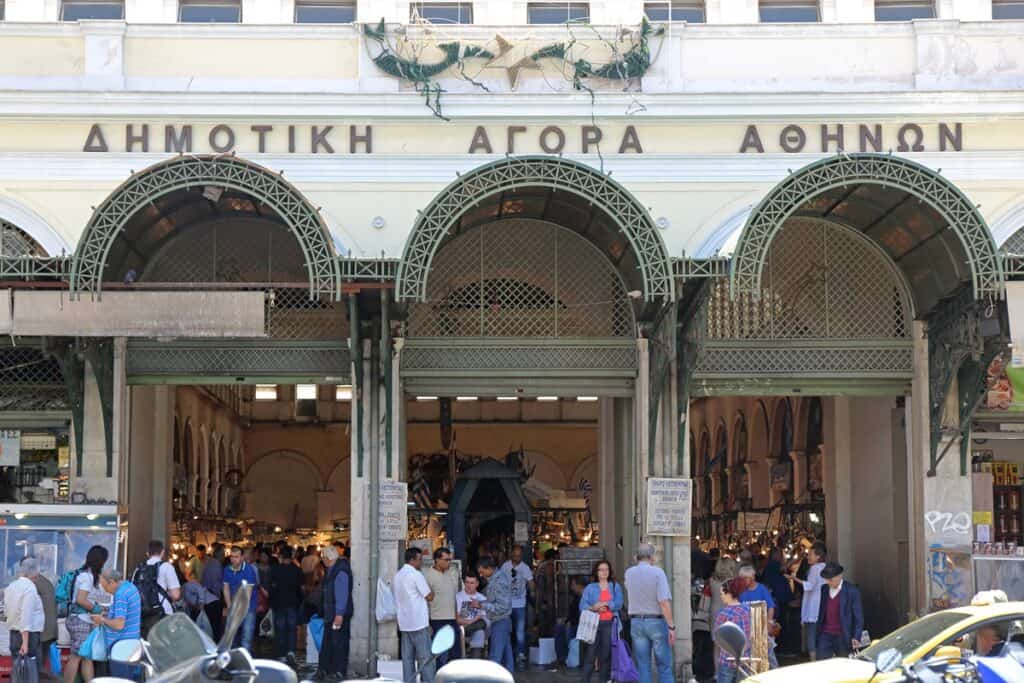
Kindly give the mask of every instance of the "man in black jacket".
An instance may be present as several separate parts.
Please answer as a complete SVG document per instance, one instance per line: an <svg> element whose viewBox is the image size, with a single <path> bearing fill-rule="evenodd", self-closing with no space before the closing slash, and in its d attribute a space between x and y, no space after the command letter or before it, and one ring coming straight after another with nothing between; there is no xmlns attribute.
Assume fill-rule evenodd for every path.
<svg viewBox="0 0 1024 683"><path fill-rule="evenodd" d="M280 562L270 568L270 583L269 590L270 606L273 612L274 629L276 645L276 657L283 659L293 668L297 665L295 657L299 608L303 599L302 590L304 583L304 576L300 567L293 562L293 550L285 545L280 551Z"/></svg>
<svg viewBox="0 0 1024 683"><path fill-rule="evenodd" d="M352 596L354 583L351 568L347 559L339 557L338 549L330 545L322 551L323 559L327 572L322 584L323 603L321 613L324 620L324 632L319 658L317 677L332 680L340 680L346 678L349 664L349 649L351 630L351 618L354 612Z"/></svg>
<svg viewBox="0 0 1024 683"><path fill-rule="evenodd" d="M857 587L843 579L843 567L836 562L828 562L820 574L827 583L821 589L821 597L819 610L817 644L817 660L835 657L846 657L854 649L860 646L859 642L864 626L864 622L861 597Z"/></svg>

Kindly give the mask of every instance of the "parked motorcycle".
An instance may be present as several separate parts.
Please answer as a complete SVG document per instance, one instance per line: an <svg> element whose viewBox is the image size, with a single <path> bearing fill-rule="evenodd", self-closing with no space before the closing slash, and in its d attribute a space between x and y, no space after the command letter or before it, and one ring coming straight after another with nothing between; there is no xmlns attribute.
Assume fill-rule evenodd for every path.
<svg viewBox="0 0 1024 683"><path fill-rule="evenodd" d="M243 583L231 605L224 634L219 644L215 644L186 614L177 613L160 620L150 631L147 639L132 639L119 641L112 647L109 655L111 660L141 667L145 671L148 683L205 683L209 682L266 683L298 683L297 675L290 667L272 660L255 659L244 649L231 647L248 612L253 586ZM106 677L94 679L95 683L126 683L126 679Z"/></svg>

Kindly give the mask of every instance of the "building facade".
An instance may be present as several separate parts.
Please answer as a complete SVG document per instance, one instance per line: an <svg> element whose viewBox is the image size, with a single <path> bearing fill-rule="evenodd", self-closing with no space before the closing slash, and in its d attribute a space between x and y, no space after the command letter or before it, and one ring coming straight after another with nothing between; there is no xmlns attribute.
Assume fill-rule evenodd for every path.
<svg viewBox="0 0 1024 683"><path fill-rule="evenodd" d="M472 503L455 480L488 456L524 473L528 502L548 518L507 530L516 540L597 542L620 568L647 529L646 483L650 476L693 479L692 536L654 536L673 581L678 624L689 624L690 546L732 544L802 531L824 538L864 592L870 622L878 633L973 592L969 435L993 359L1010 356L1006 285L1020 270L1013 237L1024 224L1024 20L1020 3L980 0L928 3L577 2L304 2L288 0L75 2L7 0L0 28L0 333L0 427L20 438L43 430L57 435L40 477L10 482L10 513L43 503L116 506L123 522L122 556L135 558L149 537L228 538L303 530L349 537L360 585L352 658L360 670L397 645L371 618L376 577L393 573L404 542L378 522L384 482L408 484L410 530L429 540ZM681 628L678 665L689 665L688 628ZM484 520L459 532L499 533Z"/></svg>

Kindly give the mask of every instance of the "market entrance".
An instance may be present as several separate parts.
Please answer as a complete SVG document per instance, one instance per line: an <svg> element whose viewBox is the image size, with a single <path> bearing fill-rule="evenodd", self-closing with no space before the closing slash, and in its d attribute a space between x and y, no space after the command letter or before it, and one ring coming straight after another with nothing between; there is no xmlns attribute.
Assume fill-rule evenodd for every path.
<svg viewBox="0 0 1024 683"><path fill-rule="evenodd" d="M173 158L134 175L97 209L80 243L71 287L78 292L125 289L165 292L181 305L179 334L129 338L125 354L128 395L128 560L138 559L148 538L166 538L181 547L218 540L231 543L291 538L294 543L318 543L348 535L349 404L351 400L347 307L338 298L337 267L330 235L315 208L277 174L236 157L190 157ZM207 321L203 338L190 333L192 316L201 317L206 297L234 302L219 334L216 321Z"/></svg>
<svg viewBox="0 0 1024 683"><path fill-rule="evenodd" d="M780 183L752 212L730 256L730 278L709 283L702 292L706 305L689 336L699 346L690 387L690 443L696 488L694 515L706 549L750 556L776 578L812 540L825 540L832 558L846 567L846 577L861 587L866 621L872 634L889 632L922 606L919 579L925 554L914 535L921 522L914 500L925 476L921 468L923 445L936 443L945 395L963 357L957 356L946 369L943 309L972 289L976 297L998 284L998 271L984 224L956 189L927 169L902 159L877 155L846 155L811 164ZM927 318L931 348L921 348L925 329L914 318ZM920 405L930 406L932 422L921 420Z"/></svg>

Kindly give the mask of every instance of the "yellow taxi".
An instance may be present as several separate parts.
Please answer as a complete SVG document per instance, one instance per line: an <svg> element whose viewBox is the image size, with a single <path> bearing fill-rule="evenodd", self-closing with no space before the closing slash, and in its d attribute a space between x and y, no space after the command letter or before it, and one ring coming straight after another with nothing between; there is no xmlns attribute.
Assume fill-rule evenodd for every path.
<svg viewBox="0 0 1024 683"><path fill-rule="evenodd" d="M980 606L958 607L930 614L906 625L877 641L852 658L837 658L785 667L747 678L745 683L869 683L882 683L902 679L899 672L876 675L875 662L881 652L894 648L901 653L905 667L937 655L951 654L953 650L940 651L940 648L973 649L975 631L986 626L997 626L1012 639L1024 637L1020 632L1024 619L1024 602L1008 602Z"/></svg>

